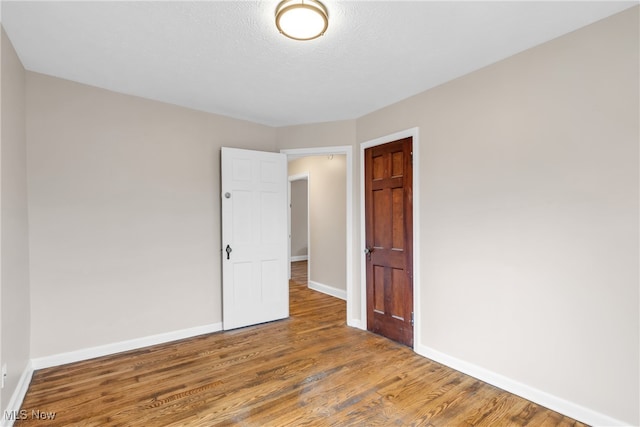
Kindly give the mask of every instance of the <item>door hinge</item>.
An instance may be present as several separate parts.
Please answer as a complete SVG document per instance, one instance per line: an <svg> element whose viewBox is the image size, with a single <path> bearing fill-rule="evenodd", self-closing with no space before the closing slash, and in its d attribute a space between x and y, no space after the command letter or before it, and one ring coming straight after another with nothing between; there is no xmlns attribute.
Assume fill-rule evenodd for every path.
<svg viewBox="0 0 640 427"><path fill-rule="evenodd" d="M411 325L414 326L414 313L412 310L411 315Z"/></svg>

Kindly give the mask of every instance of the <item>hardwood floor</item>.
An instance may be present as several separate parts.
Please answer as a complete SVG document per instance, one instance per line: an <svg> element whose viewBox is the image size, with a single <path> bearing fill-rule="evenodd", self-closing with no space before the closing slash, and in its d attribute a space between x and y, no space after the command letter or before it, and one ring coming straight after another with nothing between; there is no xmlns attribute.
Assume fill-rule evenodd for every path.
<svg viewBox="0 0 640 427"><path fill-rule="evenodd" d="M22 407L26 419L16 422L15 426L210 426L214 425L269 426L301 425L314 426L391 426L583 426L578 422L417 355L411 349L370 333L347 327L344 301L311 290L306 287L306 262L295 264L294 277L290 284L291 315L289 319L227 332L221 332L39 371L35 373ZM55 420L37 420L33 411L55 414Z"/></svg>

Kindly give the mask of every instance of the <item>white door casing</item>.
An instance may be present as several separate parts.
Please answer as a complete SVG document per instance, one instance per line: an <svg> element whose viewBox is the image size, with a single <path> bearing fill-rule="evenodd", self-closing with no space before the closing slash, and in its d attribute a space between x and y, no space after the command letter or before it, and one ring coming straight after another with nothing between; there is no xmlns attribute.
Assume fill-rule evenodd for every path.
<svg viewBox="0 0 640 427"><path fill-rule="evenodd" d="M223 147L221 153L222 253L223 329L228 330L289 317L288 273L287 202L287 159L285 154L236 149Z"/></svg>

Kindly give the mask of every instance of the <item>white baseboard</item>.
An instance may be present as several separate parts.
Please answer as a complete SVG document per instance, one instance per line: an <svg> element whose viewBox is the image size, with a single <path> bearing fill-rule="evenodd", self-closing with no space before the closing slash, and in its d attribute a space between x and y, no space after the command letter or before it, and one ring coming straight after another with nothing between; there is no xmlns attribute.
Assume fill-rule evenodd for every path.
<svg viewBox="0 0 640 427"><path fill-rule="evenodd" d="M187 338L210 333L218 332L222 330L222 323L213 323L215 324L206 325L160 334L99 346L43 357L31 359L31 365L34 370L46 368L90 359L94 358L118 353Z"/></svg>
<svg viewBox="0 0 640 427"><path fill-rule="evenodd" d="M495 386L574 419L593 426L630 426L626 423L550 394L491 371L473 364L448 355L423 345L417 345L414 350L420 355Z"/></svg>
<svg viewBox="0 0 640 427"><path fill-rule="evenodd" d="M359 319L348 319L347 321L347 325L351 327L357 328L362 330L366 330L366 328L363 328L362 323L363 322Z"/></svg>
<svg viewBox="0 0 640 427"><path fill-rule="evenodd" d="M29 361L26 366L10 399L2 415L2 419L0 423L0 426L5 427L9 427L13 426L14 422L17 418L23 401L29 387L34 370L31 362Z"/></svg>
<svg viewBox="0 0 640 427"><path fill-rule="evenodd" d="M448 355L426 346L419 344L414 349L418 354L538 404L587 424L595 426L629 426L630 424L550 394L473 364ZM16 418L10 414L17 415L28 389L34 370L61 365L173 341L210 333L222 331L222 323L206 325L110 344L44 357L32 359L25 368L2 416L0 427L12 427ZM309 288L342 299L346 299L346 292L317 282L309 281ZM361 321L357 319L352 319L347 322L349 326L361 328Z"/></svg>
<svg viewBox="0 0 640 427"><path fill-rule="evenodd" d="M346 291L327 285L313 281L309 280L308 285L309 288L326 294L346 301Z"/></svg>
<svg viewBox="0 0 640 427"><path fill-rule="evenodd" d="M308 255L302 255L298 256L291 256L290 261L292 262L303 261L307 261L308 259Z"/></svg>

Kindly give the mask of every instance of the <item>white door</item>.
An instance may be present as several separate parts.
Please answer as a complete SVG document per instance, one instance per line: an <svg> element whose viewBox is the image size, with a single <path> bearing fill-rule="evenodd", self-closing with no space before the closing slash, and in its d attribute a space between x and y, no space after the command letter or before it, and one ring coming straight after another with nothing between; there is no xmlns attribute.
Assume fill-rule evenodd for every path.
<svg viewBox="0 0 640 427"><path fill-rule="evenodd" d="M285 154L236 149L223 147L221 155L222 221L223 329L227 330L289 317L289 306L287 260L288 243L287 232L287 160Z"/></svg>

